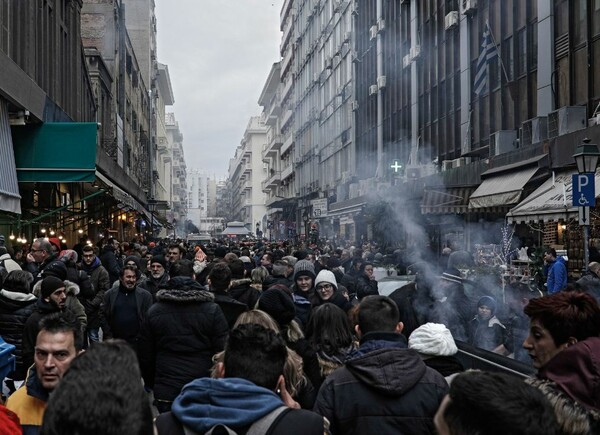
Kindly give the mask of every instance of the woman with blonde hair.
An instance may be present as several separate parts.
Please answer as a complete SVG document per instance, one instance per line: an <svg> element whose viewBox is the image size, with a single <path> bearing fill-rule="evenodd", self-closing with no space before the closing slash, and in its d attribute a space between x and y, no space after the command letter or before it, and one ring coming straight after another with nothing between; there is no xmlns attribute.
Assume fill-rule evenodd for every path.
<svg viewBox="0 0 600 435"><path fill-rule="evenodd" d="M260 291L264 290L263 289L263 283L266 278L269 274L268 270L263 266L252 269L251 276L252 282L250 286Z"/></svg>
<svg viewBox="0 0 600 435"><path fill-rule="evenodd" d="M316 392L308 379L304 374L302 358L294 351L288 347L288 355L285 363L283 372L286 388L288 392L300 405L303 409L312 409L316 396ZM278 324L270 315L263 311L256 309L241 313L234 325L233 329L239 325L246 324L257 324L274 331L280 334L280 329ZM213 360L213 367L211 371L211 377L216 377L215 372L216 364L223 361L225 350L214 355Z"/></svg>

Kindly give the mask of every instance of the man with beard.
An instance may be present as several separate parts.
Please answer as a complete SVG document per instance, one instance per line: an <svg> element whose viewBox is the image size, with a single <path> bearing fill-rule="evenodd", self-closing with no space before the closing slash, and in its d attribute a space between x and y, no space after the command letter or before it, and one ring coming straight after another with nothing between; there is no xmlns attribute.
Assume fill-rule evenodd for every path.
<svg viewBox="0 0 600 435"><path fill-rule="evenodd" d="M213 355L223 350L229 328L226 319L218 305L214 301L214 295L194 280L193 265L190 260L179 260L171 265L170 273L171 277L167 288L159 290L156 296L157 302L151 307L143 324L139 346L139 360L146 387L153 389L156 406L159 412L167 412L184 385L197 378L209 376Z"/></svg>
<svg viewBox="0 0 600 435"><path fill-rule="evenodd" d="M167 284L169 280L169 275L166 271L167 262L164 256L160 255L156 255L150 261L150 268L147 274L148 278L143 286L153 295L153 300L156 301L156 294L159 290L167 288Z"/></svg>
<svg viewBox="0 0 600 435"><path fill-rule="evenodd" d="M23 363L24 367L29 367L33 364L34 358L34 348L39 330L39 324L41 319L51 314L66 310L66 304L67 296L65 283L60 279L54 276L47 276L41 282L41 294L36 304L36 308L26 321L23 333Z"/></svg>
<svg viewBox="0 0 600 435"><path fill-rule="evenodd" d="M35 434L39 433L47 403L50 394L57 386L65 374L74 358L81 352L83 339L81 329L73 316L67 312L53 314L43 318L40 323L40 330L36 337L35 348L35 366L30 368L26 384L9 397L6 407L18 415L25 434Z"/></svg>
<svg viewBox="0 0 600 435"><path fill-rule="evenodd" d="M137 352L137 344L139 333L147 312L152 304L152 296L147 290L140 288L137 284L139 277L139 269L132 266L124 266L120 273L119 286L112 288L105 293L103 304L103 311L106 321L106 331L104 331L104 338L119 338L128 342Z"/></svg>
<svg viewBox="0 0 600 435"><path fill-rule="evenodd" d="M99 331L102 321L100 309L105 293L110 287L110 280L108 272L102 265L99 258L95 255L94 248L86 244L82 249L82 256L81 269L89 275L95 294L94 298L82 299L87 319L87 323L86 336L84 340L84 347L88 342L99 342Z"/></svg>

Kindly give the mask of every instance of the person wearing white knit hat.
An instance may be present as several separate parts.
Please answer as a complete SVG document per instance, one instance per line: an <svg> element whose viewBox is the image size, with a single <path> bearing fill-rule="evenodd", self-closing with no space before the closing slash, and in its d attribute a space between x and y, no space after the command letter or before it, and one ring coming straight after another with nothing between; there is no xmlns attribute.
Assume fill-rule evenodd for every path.
<svg viewBox="0 0 600 435"><path fill-rule="evenodd" d="M464 367L460 361L454 356L458 351L455 341L450 331L445 325L436 323L426 323L413 331L410 336L408 342L408 347L418 352L424 361L426 365L436 370L444 376L449 383L456 374L464 371Z"/></svg>
<svg viewBox="0 0 600 435"><path fill-rule="evenodd" d="M326 301L330 299L338 288L337 281L332 271L324 269L317 274L315 281L315 287L318 295L321 300Z"/></svg>

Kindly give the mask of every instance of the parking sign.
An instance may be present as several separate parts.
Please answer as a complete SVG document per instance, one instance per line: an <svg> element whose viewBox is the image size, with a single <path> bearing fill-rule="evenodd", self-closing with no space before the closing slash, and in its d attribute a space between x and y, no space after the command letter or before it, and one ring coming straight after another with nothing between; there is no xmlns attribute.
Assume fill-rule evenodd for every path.
<svg viewBox="0 0 600 435"><path fill-rule="evenodd" d="M572 179L572 188L573 196L572 194L573 206L578 207L595 206L595 174L591 173L585 173L583 174L573 174Z"/></svg>

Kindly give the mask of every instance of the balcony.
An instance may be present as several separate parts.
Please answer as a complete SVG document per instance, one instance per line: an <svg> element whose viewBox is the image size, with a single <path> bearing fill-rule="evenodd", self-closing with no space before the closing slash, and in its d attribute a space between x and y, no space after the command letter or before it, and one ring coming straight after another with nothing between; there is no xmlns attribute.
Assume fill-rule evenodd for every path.
<svg viewBox="0 0 600 435"><path fill-rule="evenodd" d="M282 181L287 179L289 177L294 173L294 168L292 164L290 164L286 167L285 167L281 173L281 179Z"/></svg>
<svg viewBox="0 0 600 435"><path fill-rule="evenodd" d="M285 128L293 118L293 111L288 109L284 111L283 116L281 120L281 128L282 130L285 129Z"/></svg>
<svg viewBox="0 0 600 435"><path fill-rule="evenodd" d="M245 163L247 164L243 165L243 174L251 174L252 170L252 165L249 163Z"/></svg>
<svg viewBox="0 0 600 435"><path fill-rule="evenodd" d="M286 52L281 63L281 77L285 77L285 76L289 69L292 64L293 54L294 56L294 52L291 48L286 51Z"/></svg>
<svg viewBox="0 0 600 435"><path fill-rule="evenodd" d="M287 19L293 4L293 0L285 0L282 8L280 14L280 21L281 23L285 23L286 19ZM282 30L284 29L279 29Z"/></svg>
<svg viewBox="0 0 600 435"><path fill-rule="evenodd" d="M294 143L294 133L290 133L285 139L281 147L280 151L281 155L284 155L291 148Z"/></svg>
<svg viewBox="0 0 600 435"><path fill-rule="evenodd" d="M290 95L293 88L294 82L294 80L293 75L289 75L287 80L284 85L283 89L281 93L281 102L283 102L287 100L287 99Z"/></svg>

